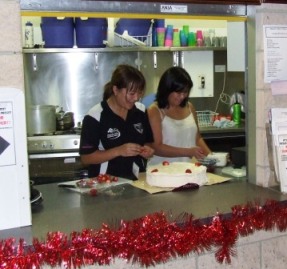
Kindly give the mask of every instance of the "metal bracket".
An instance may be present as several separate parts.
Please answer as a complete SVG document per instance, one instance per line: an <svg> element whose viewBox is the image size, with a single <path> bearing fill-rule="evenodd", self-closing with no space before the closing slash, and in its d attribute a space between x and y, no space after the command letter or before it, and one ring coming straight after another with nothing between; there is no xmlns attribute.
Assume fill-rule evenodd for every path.
<svg viewBox="0 0 287 269"><path fill-rule="evenodd" d="M32 65L33 71L37 71L38 69L37 60L37 56L34 52L33 56Z"/></svg>
<svg viewBox="0 0 287 269"><path fill-rule="evenodd" d="M153 64L155 69L157 69L157 53L155 50L153 53Z"/></svg>
<svg viewBox="0 0 287 269"><path fill-rule="evenodd" d="M99 66L98 61L98 53L95 53L95 63L94 67L95 71L98 70Z"/></svg>

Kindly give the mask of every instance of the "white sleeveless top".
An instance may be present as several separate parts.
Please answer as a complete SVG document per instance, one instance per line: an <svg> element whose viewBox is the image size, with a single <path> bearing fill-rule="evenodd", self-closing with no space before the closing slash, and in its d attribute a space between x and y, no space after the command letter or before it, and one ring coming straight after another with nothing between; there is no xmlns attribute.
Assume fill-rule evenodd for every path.
<svg viewBox="0 0 287 269"><path fill-rule="evenodd" d="M196 146L196 142L197 126L193 115L191 111L189 115L185 118L181 120L172 119L164 114L163 110L160 110L162 121L162 130L163 144L177 147L186 148L190 148ZM188 162L192 159L188 157L173 157L175 158L167 157L162 157L154 155L149 161L149 164L153 164L162 163L163 161L176 162Z"/></svg>

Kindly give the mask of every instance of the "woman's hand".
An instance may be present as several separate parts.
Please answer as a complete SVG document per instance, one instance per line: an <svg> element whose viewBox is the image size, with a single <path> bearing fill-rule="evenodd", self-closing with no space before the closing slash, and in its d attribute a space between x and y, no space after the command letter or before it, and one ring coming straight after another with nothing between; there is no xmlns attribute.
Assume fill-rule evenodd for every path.
<svg viewBox="0 0 287 269"><path fill-rule="evenodd" d="M135 156L141 154L142 151L144 147L141 146L141 145L133 143L127 143L118 147L120 157L121 156L127 157L131 156Z"/></svg>
<svg viewBox="0 0 287 269"><path fill-rule="evenodd" d="M150 158L152 157L154 153L154 149L149 146L145 145L142 147L142 150L140 154L140 156L141 156L146 159Z"/></svg>
<svg viewBox="0 0 287 269"><path fill-rule="evenodd" d="M195 147L191 148L191 157L195 157L197 159L203 159L207 156L203 153L205 152L199 147Z"/></svg>

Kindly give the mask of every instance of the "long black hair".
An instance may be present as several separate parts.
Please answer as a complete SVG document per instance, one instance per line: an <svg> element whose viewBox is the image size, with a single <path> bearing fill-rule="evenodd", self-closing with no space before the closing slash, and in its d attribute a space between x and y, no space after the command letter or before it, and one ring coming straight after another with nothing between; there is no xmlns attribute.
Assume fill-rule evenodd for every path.
<svg viewBox="0 0 287 269"><path fill-rule="evenodd" d="M193 83L191 78L189 74L184 68L180 67L171 67L164 72L161 77L158 86L156 95L156 99L159 108L165 108L169 106L168 100L168 96L173 92L182 92L187 93L187 97L186 97L179 106L184 107L187 103L189 94L193 86Z"/></svg>

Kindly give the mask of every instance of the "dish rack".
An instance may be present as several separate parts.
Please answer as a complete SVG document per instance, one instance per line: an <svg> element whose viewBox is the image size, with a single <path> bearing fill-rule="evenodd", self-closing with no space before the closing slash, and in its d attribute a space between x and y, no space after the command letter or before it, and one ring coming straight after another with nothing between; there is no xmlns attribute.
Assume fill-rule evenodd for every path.
<svg viewBox="0 0 287 269"><path fill-rule="evenodd" d="M208 110L204 110L206 111L196 111L198 120L198 123L199 127L205 127L212 126L215 119L218 114L218 113Z"/></svg>
<svg viewBox="0 0 287 269"><path fill-rule="evenodd" d="M128 33L128 31L124 31L122 35L118 34L119 33L114 33L114 46L126 47L139 46L152 46L152 35L151 30L149 30L148 34L143 36L130 36Z"/></svg>

